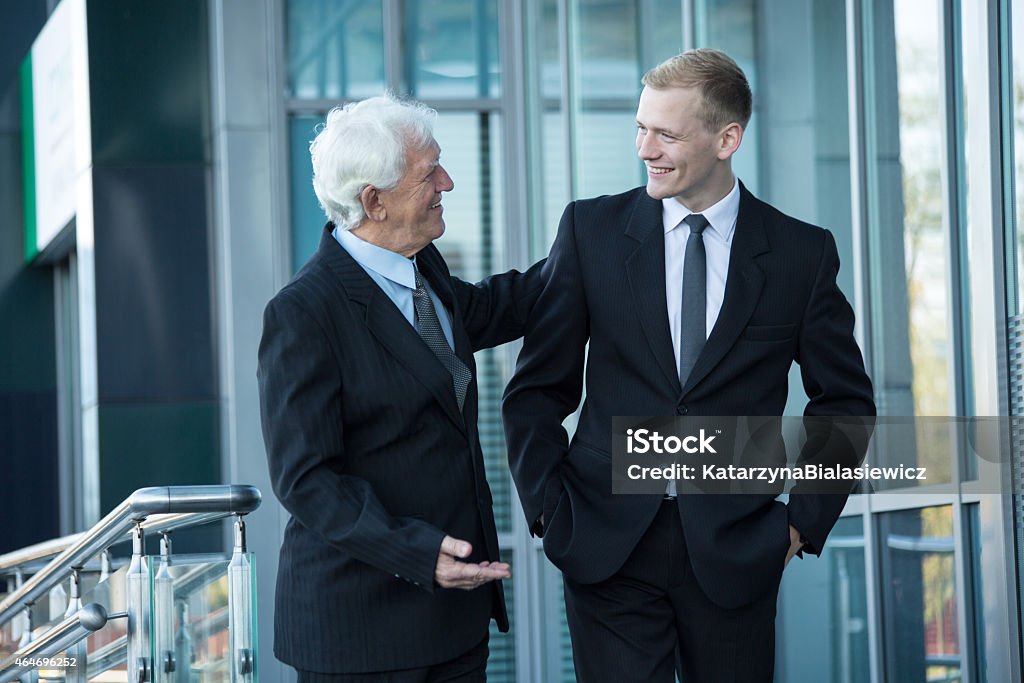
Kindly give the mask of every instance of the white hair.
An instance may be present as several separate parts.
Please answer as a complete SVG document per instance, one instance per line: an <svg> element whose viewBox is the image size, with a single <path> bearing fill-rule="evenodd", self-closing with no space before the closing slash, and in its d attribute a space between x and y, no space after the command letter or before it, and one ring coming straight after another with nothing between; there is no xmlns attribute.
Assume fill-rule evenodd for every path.
<svg viewBox="0 0 1024 683"><path fill-rule="evenodd" d="M332 109L327 115L325 123L310 145L313 170L313 187L321 207L330 221L343 230L349 230L359 225L365 216L359 195L368 184L385 191L394 188L400 181L405 171L407 150L426 146L433 138L433 127L436 111L418 102L400 100L390 93Z"/></svg>

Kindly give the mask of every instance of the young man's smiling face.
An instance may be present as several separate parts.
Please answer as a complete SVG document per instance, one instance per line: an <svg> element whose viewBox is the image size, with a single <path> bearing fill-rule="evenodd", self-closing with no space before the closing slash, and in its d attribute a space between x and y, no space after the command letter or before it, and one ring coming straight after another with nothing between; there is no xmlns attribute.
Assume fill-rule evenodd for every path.
<svg viewBox="0 0 1024 683"><path fill-rule="evenodd" d="M645 86L640 97L637 113L637 130L636 145L639 157L645 164L648 174L647 191L650 196L658 200L674 197L695 212L702 211L722 198L732 189L733 181L730 159L738 147L742 131L738 124L729 124L720 131L708 131L703 120L703 97L696 88L679 88L657 89Z"/></svg>

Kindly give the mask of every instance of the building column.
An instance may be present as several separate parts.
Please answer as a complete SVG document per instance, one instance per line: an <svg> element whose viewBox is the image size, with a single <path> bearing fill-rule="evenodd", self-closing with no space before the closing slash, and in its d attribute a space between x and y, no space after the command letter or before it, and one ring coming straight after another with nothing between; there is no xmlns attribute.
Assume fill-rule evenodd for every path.
<svg viewBox="0 0 1024 683"><path fill-rule="evenodd" d="M247 530L249 547L255 558L258 585L257 606L261 679L275 681L295 680L293 671L273 657L274 588L277 572L278 554L288 516L276 499L271 488L261 428L256 377L258 343L262 333L262 312L267 302L290 276L287 233L285 185L287 160L283 150L283 108L279 93L278 4L271 0L255 3L248 0L214 0L210 1L214 215L214 262L220 391L219 395L223 480L256 485L264 495L261 508L249 516Z"/></svg>

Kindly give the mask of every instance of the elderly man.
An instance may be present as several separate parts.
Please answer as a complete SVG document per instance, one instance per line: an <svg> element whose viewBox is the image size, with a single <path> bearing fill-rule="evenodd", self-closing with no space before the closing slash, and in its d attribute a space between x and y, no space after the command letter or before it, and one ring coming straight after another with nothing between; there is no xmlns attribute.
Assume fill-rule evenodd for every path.
<svg viewBox="0 0 1024 683"><path fill-rule="evenodd" d="M489 621L493 618L503 632L509 627L500 582L511 575L508 564L499 561L498 541L477 429L477 385L473 352L518 338L541 283L537 266L525 275L512 271L472 286L452 277L433 241L444 233L442 194L454 189L431 131L435 111L386 95L333 110L311 146L315 193L329 219L316 254L266 307L258 373L263 428L274 492L291 515L281 550L276 596L275 655L299 670L299 681L484 681Z"/></svg>

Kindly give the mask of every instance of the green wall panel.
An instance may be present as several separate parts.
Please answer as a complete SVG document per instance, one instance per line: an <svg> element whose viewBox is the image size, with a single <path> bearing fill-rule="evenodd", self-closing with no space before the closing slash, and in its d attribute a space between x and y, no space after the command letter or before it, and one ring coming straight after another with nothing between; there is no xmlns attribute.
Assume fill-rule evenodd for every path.
<svg viewBox="0 0 1024 683"><path fill-rule="evenodd" d="M209 66L207 36L207 3L202 0L180 0L161 2L151 1L119 1L89 2L87 11L93 148L93 162L98 165L114 162L205 162L209 160Z"/></svg>
<svg viewBox="0 0 1024 683"><path fill-rule="evenodd" d="M34 268L24 264L23 204L21 174L21 141L16 117L17 108L10 104L18 99L10 90L0 106L6 130L0 130L0 390L35 392L41 390L54 391L56 386L56 369L53 276L49 268ZM13 92L18 89L15 82Z"/></svg>
<svg viewBox="0 0 1024 683"><path fill-rule="evenodd" d="M139 487L153 486L220 483L221 476L217 403L211 401L182 403L135 403L101 404L99 408L99 438L101 450L100 472L101 488L101 511L104 515Z"/></svg>

